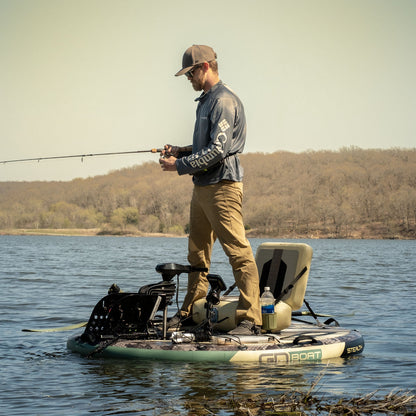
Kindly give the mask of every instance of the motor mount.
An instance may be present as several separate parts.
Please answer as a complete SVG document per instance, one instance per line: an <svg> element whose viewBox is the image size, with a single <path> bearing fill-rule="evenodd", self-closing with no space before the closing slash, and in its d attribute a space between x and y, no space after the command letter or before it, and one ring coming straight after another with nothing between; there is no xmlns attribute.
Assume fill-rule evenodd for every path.
<svg viewBox="0 0 416 416"><path fill-rule="evenodd" d="M207 279L210 284L210 290L206 298L208 302L213 304L211 305L217 305L220 301L220 292L224 290L226 290L226 286L221 276L216 274L207 274Z"/></svg>

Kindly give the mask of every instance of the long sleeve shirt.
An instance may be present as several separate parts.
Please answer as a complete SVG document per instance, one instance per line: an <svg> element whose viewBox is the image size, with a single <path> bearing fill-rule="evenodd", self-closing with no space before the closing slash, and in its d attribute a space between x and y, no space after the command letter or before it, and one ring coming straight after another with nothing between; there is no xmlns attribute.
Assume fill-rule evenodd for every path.
<svg viewBox="0 0 416 416"><path fill-rule="evenodd" d="M204 186L220 182L221 180L242 181L243 171L238 156L244 149L246 134L246 123L243 105L240 100L232 90L220 80L207 93L203 93L196 101L198 102L192 148L192 154L177 159L176 164L177 170L180 175L188 174L193 175L193 181L195 185Z"/></svg>

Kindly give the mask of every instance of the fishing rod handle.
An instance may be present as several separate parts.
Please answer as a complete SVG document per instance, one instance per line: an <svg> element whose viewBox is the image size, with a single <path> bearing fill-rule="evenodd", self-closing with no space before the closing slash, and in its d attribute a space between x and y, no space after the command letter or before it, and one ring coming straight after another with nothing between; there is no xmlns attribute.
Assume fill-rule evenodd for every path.
<svg viewBox="0 0 416 416"><path fill-rule="evenodd" d="M192 152L192 145L188 146L177 146L167 145L175 152L167 152L165 148L161 149L151 149L152 154L153 153L158 153L156 152L162 153L163 151L165 152L163 156L168 157L172 156L175 154L183 153L184 152Z"/></svg>

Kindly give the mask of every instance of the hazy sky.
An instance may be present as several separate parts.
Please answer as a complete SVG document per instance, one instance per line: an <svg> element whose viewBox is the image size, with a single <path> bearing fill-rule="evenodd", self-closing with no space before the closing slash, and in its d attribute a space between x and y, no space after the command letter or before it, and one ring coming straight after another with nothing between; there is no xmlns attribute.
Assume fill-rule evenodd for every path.
<svg viewBox="0 0 416 416"><path fill-rule="evenodd" d="M217 50L220 76L244 101L248 125L246 152L270 152L285 150L296 152L356 146L366 148L416 147L416 0L212 0L207 2L185 0L0 0L0 160L23 158L150 149L168 143L182 145L191 144L197 95L185 77L173 77L180 68L183 51L192 44L207 44ZM0 181L19 180L66 180L97 175L157 158L156 154L103 157L10 164L0 164Z"/></svg>

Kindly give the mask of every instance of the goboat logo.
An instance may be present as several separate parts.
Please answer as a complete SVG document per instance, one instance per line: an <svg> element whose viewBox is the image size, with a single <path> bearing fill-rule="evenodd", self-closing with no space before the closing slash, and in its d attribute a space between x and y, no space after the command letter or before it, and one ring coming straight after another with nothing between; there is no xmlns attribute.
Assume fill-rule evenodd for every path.
<svg viewBox="0 0 416 416"><path fill-rule="evenodd" d="M259 362L266 363L275 363L285 361L283 362L300 361L313 361L322 359L322 349L313 349L309 350L298 351L285 353L282 352L278 353L264 353L259 356Z"/></svg>
<svg viewBox="0 0 416 416"><path fill-rule="evenodd" d="M314 350L309 350L297 352L290 352L290 361L308 361L321 360L322 358L322 350L320 349L312 349Z"/></svg>
<svg viewBox="0 0 416 416"><path fill-rule="evenodd" d="M259 362L262 363L275 363L284 361L285 362L289 362L290 356L286 353L264 353L259 356Z"/></svg>

